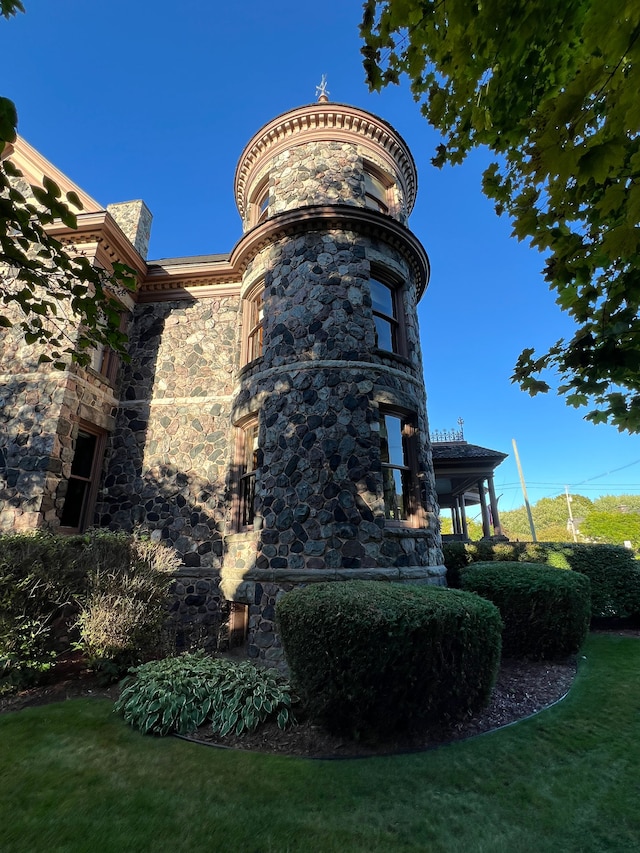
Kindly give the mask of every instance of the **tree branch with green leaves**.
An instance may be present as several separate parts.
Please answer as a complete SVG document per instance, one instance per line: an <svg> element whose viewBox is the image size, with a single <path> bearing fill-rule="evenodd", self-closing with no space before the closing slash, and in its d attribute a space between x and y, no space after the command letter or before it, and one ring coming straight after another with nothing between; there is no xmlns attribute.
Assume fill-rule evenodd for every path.
<svg viewBox="0 0 640 853"><path fill-rule="evenodd" d="M432 160L435 166L460 163L473 148L486 145L497 157L483 175L483 191L513 223L513 235L546 253L544 275L560 306L575 322L573 338L559 340L541 355L526 347L518 359L511 379L532 395L550 390L547 373L556 374L558 391L570 406L591 408L585 418L594 422L610 422L622 430L640 432L640 98L640 5L634 0L608 4L592 0L477 0L366 0L362 27L364 64L370 88L377 90L408 75L414 96L428 122L444 136Z"/></svg>

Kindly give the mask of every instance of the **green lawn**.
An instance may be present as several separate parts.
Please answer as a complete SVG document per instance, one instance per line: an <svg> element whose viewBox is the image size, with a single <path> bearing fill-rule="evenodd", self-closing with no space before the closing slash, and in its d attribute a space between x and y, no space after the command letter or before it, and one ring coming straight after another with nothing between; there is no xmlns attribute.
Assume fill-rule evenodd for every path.
<svg viewBox="0 0 640 853"><path fill-rule="evenodd" d="M589 637L577 681L568 699L532 719L474 740L418 755L327 762L249 754L212 749L173 739L155 739L138 735L113 714L106 700L79 700L7 714L0 719L0 846L2 853L77 851L104 853L227 851L247 853L284 853L288 851L464 851L554 853L640 851L640 640L601 635Z"/></svg>

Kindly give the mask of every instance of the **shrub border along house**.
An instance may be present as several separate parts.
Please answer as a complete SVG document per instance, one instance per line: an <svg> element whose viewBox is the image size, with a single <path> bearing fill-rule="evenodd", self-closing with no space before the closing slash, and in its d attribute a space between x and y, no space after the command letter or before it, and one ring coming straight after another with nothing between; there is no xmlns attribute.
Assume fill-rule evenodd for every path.
<svg viewBox="0 0 640 853"><path fill-rule="evenodd" d="M395 731L410 730L431 721L455 717L484 706L491 694L499 665L502 621L493 604L469 593L425 585L406 585L367 580L314 584L288 592L277 603L276 616L294 688L306 703L309 713L331 731L357 738L383 738Z"/></svg>
<svg viewBox="0 0 640 853"><path fill-rule="evenodd" d="M563 571L542 564L515 562L485 562L473 564L461 571L462 588L492 601L499 609L504 625L502 636L503 654L507 657L529 657L533 659L563 658L579 650L587 635L590 615L590 583L588 578L580 573Z"/></svg>
<svg viewBox="0 0 640 853"><path fill-rule="evenodd" d="M104 668L115 680L131 666L157 654L161 645L161 624L166 616L167 596L178 561L171 548L129 534L95 530L79 536L62 536L42 532L0 536L0 691L36 683L61 654L80 648L96 666Z"/></svg>
<svg viewBox="0 0 640 853"><path fill-rule="evenodd" d="M522 542L498 543L489 542L469 543L444 543L443 549L448 585L453 588L460 588L460 570L475 562L500 561L527 562L540 563L562 569L569 569L586 575L591 583L591 618L619 618L640 617L640 565L630 550L620 546L600 544L564 543L526 543Z"/></svg>

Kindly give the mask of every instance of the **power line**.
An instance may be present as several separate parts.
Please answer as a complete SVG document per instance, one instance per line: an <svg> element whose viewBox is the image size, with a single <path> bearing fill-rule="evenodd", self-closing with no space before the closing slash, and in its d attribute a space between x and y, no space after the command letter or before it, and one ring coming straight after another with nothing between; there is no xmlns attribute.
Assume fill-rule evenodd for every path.
<svg viewBox="0 0 640 853"><path fill-rule="evenodd" d="M579 486L592 481L599 478L607 475L613 473L626 469L640 463L640 459L639 459L632 462L614 469L605 472L572 485L572 487Z"/></svg>

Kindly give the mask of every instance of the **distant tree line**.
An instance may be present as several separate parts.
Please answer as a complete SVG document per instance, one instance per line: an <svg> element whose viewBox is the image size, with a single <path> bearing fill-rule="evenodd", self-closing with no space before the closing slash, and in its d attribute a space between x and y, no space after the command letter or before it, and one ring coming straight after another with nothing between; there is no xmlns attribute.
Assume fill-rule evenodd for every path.
<svg viewBox="0 0 640 853"><path fill-rule="evenodd" d="M640 549L640 495L608 495L592 500L584 495L574 494L571 498L571 508L579 541L590 541L622 545L628 540L634 549ZM538 541L573 541L566 496L560 495L553 498L543 498L531 507ZM511 539L529 540L531 536L526 510L524 506L500 514L500 519L505 534Z"/></svg>

